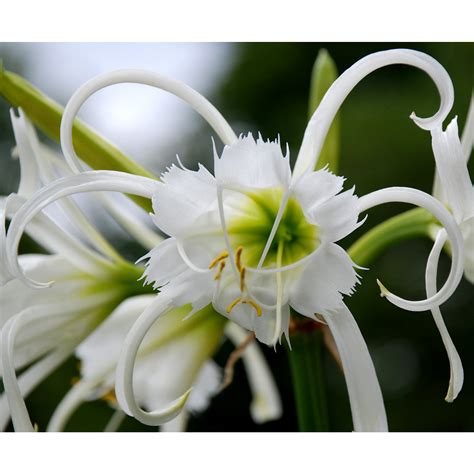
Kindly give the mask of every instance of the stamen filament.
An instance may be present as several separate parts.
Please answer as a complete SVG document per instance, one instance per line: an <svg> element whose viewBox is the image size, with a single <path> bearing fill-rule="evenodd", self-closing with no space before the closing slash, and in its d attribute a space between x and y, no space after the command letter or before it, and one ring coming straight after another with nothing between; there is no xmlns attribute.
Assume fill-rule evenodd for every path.
<svg viewBox="0 0 474 474"><path fill-rule="evenodd" d="M281 221L289 199L292 192L291 186L286 192L282 199L277 215L273 224L272 228L261 256L257 266L257 270L260 270L263 265L277 231Z"/></svg>
<svg viewBox="0 0 474 474"><path fill-rule="evenodd" d="M279 272L276 274L277 292L276 315L276 319L274 339L274 345L275 345L280 336L281 332L282 320L282 309L283 291L283 287L282 274L283 273ZM281 267L283 255L284 244L281 240L278 245L277 254L277 268Z"/></svg>

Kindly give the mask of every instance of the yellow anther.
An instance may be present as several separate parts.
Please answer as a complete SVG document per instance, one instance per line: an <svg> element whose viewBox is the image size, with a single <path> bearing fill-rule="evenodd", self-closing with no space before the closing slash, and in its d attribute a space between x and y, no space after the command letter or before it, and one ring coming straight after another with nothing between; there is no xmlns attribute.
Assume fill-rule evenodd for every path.
<svg viewBox="0 0 474 474"><path fill-rule="evenodd" d="M230 313L236 305L240 304L247 304L255 309L256 313L258 317L262 316L262 309L260 305L259 305L254 301L250 299L243 299L239 297L229 304L225 312Z"/></svg>
<svg viewBox="0 0 474 474"><path fill-rule="evenodd" d="M211 269L216 266L219 262L226 259L229 255L227 251L223 251L214 259L210 263L208 268Z"/></svg>
<svg viewBox="0 0 474 474"><path fill-rule="evenodd" d="M118 404L118 402L114 390L110 390L110 391L101 396L100 399L114 406Z"/></svg>
<svg viewBox="0 0 474 474"><path fill-rule="evenodd" d="M236 305L240 303L242 299L243 298L239 297L237 298L227 306L226 311L228 313L230 313Z"/></svg>
<svg viewBox="0 0 474 474"><path fill-rule="evenodd" d="M245 287L245 277L246 271L245 267L241 267L240 272L240 288L241 292L243 292Z"/></svg>
<svg viewBox="0 0 474 474"><path fill-rule="evenodd" d="M262 316L262 309L260 305L259 305L254 301L249 299L249 300L242 301L242 303L245 303L253 307L255 310L258 317Z"/></svg>
<svg viewBox="0 0 474 474"><path fill-rule="evenodd" d="M240 246L236 249L235 256L235 258L236 266L240 273L242 270L241 255L244 247Z"/></svg>
<svg viewBox="0 0 474 474"><path fill-rule="evenodd" d="M221 261L220 264L220 265L214 277L214 280L219 280L221 276L223 269L224 271L225 265L225 261Z"/></svg>

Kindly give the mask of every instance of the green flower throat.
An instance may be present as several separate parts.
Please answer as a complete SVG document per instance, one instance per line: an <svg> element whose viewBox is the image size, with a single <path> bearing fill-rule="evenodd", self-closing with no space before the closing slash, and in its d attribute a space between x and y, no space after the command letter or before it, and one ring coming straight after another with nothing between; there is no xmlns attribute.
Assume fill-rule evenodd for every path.
<svg viewBox="0 0 474 474"><path fill-rule="evenodd" d="M284 194L284 190L274 188L245 193L245 200L239 209L239 213L229 221L228 230L233 248L243 247L242 257L244 264L251 267L257 266L273 226ZM307 222L299 202L295 198L290 197L269 251L264 263L265 267L275 266L280 259L279 266L284 266L296 262L315 250L319 243L318 234L318 227ZM281 255L277 255L279 247Z"/></svg>

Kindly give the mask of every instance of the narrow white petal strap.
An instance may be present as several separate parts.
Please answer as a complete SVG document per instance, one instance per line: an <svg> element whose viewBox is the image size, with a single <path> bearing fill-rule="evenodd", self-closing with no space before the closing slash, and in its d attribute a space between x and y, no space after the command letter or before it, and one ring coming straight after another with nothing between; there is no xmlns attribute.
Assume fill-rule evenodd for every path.
<svg viewBox="0 0 474 474"><path fill-rule="evenodd" d="M462 235L458 226L452 216L440 202L428 194L418 190L410 188L398 187L393 187L379 190L359 198L359 210L362 212L378 205L393 202L398 202L412 204L426 209L444 226L452 246L452 261L449 275L444 285L438 292L424 300L414 301L404 299L395 295L388 290L378 281L383 296L387 297L388 300L398 307L411 311L421 311L430 310L446 301L453 293L457 287L463 275L464 255L464 247Z"/></svg>
<svg viewBox="0 0 474 474"><path fill-rule="evenodd" d="M158 88L171 93L185 101L203 117L216 132L225 144L229 145L238 139L231 127L216 108L206 99L196 91L184 83L154 72L134 69L123 69L114 71L97 76L84 84L76 91L69 101L64 111L60 131L62 149L66 160L75 172L84 171L79 158L75 153L72 140L72 129L74 120L83 103L94 93L104 88L115 84L126 83L133 83L147 85Z"/></svg>
<svg viewBox="0 0 474 474"><path fill-rule="evenodd" d="M463 155L467 163L474 147L474 94L472 94L469 108L465 124L463 130L461 140Z"/></svg>
<svg viewBox="0 0 474 474"><path fill-rule="evenodd" d="M120 427L120 426L126 417L126 415L121 409L117 408L116 407L113 414L107 424L104 428L104 432L117 432Z"/></svg>
<svg viewBox="0 0 474 474"><path fill-rule="evenodd" d="M9 406L12 420L15 431L34 431L23 396L22 391L15 373L14 362L15 339L22 328L34 321L45 317L50 314L55 314L45 306L42 308L36 307L32 307L25 310L8 320L2 329L1 334L1 355L3 374L3 380L5 391ZM72 353L77 342L74 338L57 349L62 352L64 357Z"/></svg>
<svg viewBox="0 0 474 474"><path fill-rule="evenodd" d="M125 339L116 369L115 386L116 397L122 410L129 415L134 417L141 422L148 425L155 426L167 423L180 413L183 408L192 389L191 388L181 396L164 407L150 412L145 411L138 406L133 387L133 375L135 362L139 348L148 331L158 319L166 314L172 307L172 299L159 294L140 316L133 325Z"/></svg>
<svg viewBox="0 0 474 474"><path fill-rule="evenodd" d="M15 214L11 222L5 245L6 257L9 271L28 285L34 287L48 287L48 283L35 282L27 278L20 267L18 261L18 247L20 239L28 223L48 205L63 197L80 193L98 191L114 191L151 198L156 189L157 181L147 178L119 172L109 171L91 171L60 179L43 188L32 196Z"/></svg>
<svg viewBox="0 0 474 474"><path fill-rule="evenodd" d="M250 388L252 392L252 400L250 410L253 421L259 424L278 419L282 414L282 405L279 393L270 369L257 343L254 340L245 350L242 356L249 383ZM240 346L248 336L248 332L244 330L239 326L231 322L226 325L225 330L225 334L236 347Z"/></svg>
<svg viewBox="0 0 474 474"><path fill-rule="evenodd" d="M115 196L104 193L98 193L95 195L100 200L104 207L112 216L119 225L120 225L145 248L152 249L164 239L149 227L137 216L137 212L145 212L130 200L128 200L127 205L135 206L137 210L133 212L116 199ZM57 153L48 146L40 144L40 152L45 162L49 163L49 174L44 182L48 183L53 180L51 176L53 166L58 169L62 175L67 176L71 175L72 171L62 156ZM89 229L84 229L87 225L86 218L82 217L79 223L82 230L86 230L86 233L89 238L93 237L90 233L92 227L97 234L98 232L92 225L88 224ZM109 247L110 245L101 235L102 241L102 248L105 242ZM75 216L74 220L78 220ZM101 243L96 241L96 244Z"/></svg>
<svg viewBox="0 0 474 474"><path fill-rule="evenodd" d="M186 430L189 418L189 412L184 408L177 416L170 421L160 426L160 432L186 432Z"/></svg>
<svg viewBox="0 0 474 474"><path fill-rule="evenodd" d="M18 108L18 116L16 115L15 110L11 107L10 115L16 143L17 143L17 149L20 162L20 182L18 190L18 194L23 197L27 198L33 194L40 186L40 178L39 165L36 159L32 145L31 138L31 131L27 126L27 120L22 110Z"/></svg>
<svg viewBox="0 0 474 474"><path fill-rule="evenodd" d="M450 368L450 378L448 390L445 399L448 402L453 402L458 395L463 386L464 374L462 363L458 353L449 334L445 324L439 307L435 307L431 311L436 325L440 334L448 355ZM438 232L435 242L428 259L425 276L426 288L427 296L430 297L436 293L436 280L439 257L446 240L446 234L443 229Z"/></svg>
<svg viewBox="0 0 474 474"><path fill-rule="evenodd" d="M36 386L40 383L70 356L72 351L71 347L67 347L57 349L46 356L23 372L18 378L18 384L23 400L36 388ZM0 431L4 431L10 419L10 409L9 409L7 396L4 392L0 397Z"/></svg>
<svg viewBox="0 0 474 474"><path fill-rule="evenodd" d="M75 226L78 231L99 251L113 261L121 261L121 257L84 214L79 206L71 198L66 198L58 204L68 218ZM36 161L39 165L41 180L44 185L47 185L60 177L71 176L72 172L64 159L48 146L41 144L37 138L31 123L27 122L26 125L31 128L34 135L31 139L31 145L34 151Z"/></svg>
<svg viewBox="0 0 474 474"><path fill-rule="evenodd" d="M57 406L47 426L46 431L51 432L63 432L70 418L83 402L89 397L100 382L102 378L96 377L92 379L80 379L66 394Z"/></svg>
<svg viewBox="0 0 474 474"><path fill-rule="evenodd" d="M418 118L414 112L409 116L418 126L426 130L430 130L441 124L451 110L454 98L453 85L447 72L435 59L428 55L420 52L406 49L394 49L368 55L357 62L342 74L330 87L308 123L293 173L293 182L304 173L314 169L329 129L339 108L352 89L366 76L377 69L394 64L404 64L413 66L426 72L434 80L439 92L441 101L439 111L430 118Z"/></svg>
<svg viewBox="0 0 474 474"><path fill-rule="evenodd" d="M330 329L341 358L350 402L354 428L355 431L367 431L371 432L388 431L388 427L383 399L376 373L366 344L355 320L348 308L344 305L338 311L323 315Z"/></svg>

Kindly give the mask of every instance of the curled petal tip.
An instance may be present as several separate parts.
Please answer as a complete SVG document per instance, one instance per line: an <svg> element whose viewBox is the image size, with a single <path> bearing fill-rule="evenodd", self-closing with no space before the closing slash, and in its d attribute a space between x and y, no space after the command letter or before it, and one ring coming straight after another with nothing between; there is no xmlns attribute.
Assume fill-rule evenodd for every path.
<svg viewBox="0 0 474 474"><path fill-rule="evenodd" d="M381 292L380 296L383 297L388 297L391 293L382 283L378 278L376 281L378 286L379 286Z"/></svg>
<svg viewBox="0 0 474 474"><path fill-rule="evenodd" d="M184 407L194 387L191 387L182 395L173 402L170 406L168 414L163 417L163 420L159 420L158 424L160 425L170 421L180 414Z"/></svg>

